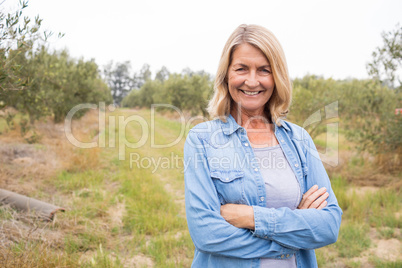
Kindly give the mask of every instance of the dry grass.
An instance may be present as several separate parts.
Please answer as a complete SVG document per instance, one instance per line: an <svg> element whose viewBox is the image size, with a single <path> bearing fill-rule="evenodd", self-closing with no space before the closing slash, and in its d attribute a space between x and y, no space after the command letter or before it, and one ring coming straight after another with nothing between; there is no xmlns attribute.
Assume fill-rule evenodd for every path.
<svg viewBox="0 0 402 268"><path fill-rule="evenodd" d="M34 127L36 132L41 136L40 142L36 144L27 144L23 137L21 137L18 124L16 124L16 129L7 131L0 136L0 163L4 163L0 167L0 188L4 188L24 194L34 191L38 187L43 186L43 182L53 177L62 170L73 171L81 171L89 169L94 169L99 167L99 148L85 149L76 148L65 137L63 124L55 124L48 119L46 122L37 122ZM90 137L89 133L97 132L97 115L96 111L91 111L79 121L74 121L72 126L74 137L81 141L87 142ZM21 189L20 179L25 182Z"/></svg>
<svg viewBox="0 0 402 268"><path fill-rule="evenodd" d="M402 182L401 178L402 174L402 165L397 154L382 155L375 157L366 152L358 152L354 151L353 148L345 149L339 151L339 163L335 168L327 165L325 166L330 175L334 175L343 177L349 182L356 186L363 187L390 187L398 189L402 188Z"/></svg>
<svg viewBox="0 0 402 268"><path fill-rule="evenodd" d="M64 248L63 233L59 231L50 230L49 222L45 222L31 214L23 213L19 213L5 206L0 207L0 213L4 221L1 222L0 243L0 267L8 267L12 268L16 267L73 267L77 265L77 260L67 257L63 249Z"/></svg>
<svg viewBox="0 0 402 268"><path fill-rule="evenodd" d="M136 211L132 211L139 203L148 205L165 214L152 222L145 216L146 224L151 225L155 223L165 224L160 218L175 222L173 233L186 230L185 219L177 216L178 209L172 209L172 213L157 208L160 203L169 207L175 205L168 194L163 192L163 186L148 173L144 174L149 177L146 181L137 174L138 179L145 188L156 189L147 195L140 193L135 197L120 193L126 188L122 184L132 181L134 171L126 167L127 162L116 160L116 148L79 149L70 144L65 137L63 124L55 124L49 121L35 123L35 131L42 137L37 144L27 144L25 139L20 135L18 127L12 130L4 131L0 136L0 162L4 163L0 168L0 187L67 208L67 212L56 214L55 220L50 224L34 220L33 215L16 212L0 206L0 267L150 267L166 264L177 267L188 266L191 261L186 252L191 252L191 240L188 234L181 237L167 237L157 228L152 236L142 234L130 225L131 220L127 213L136 216ZM98 115L96 111L90 111L81 119L73 122L73 134L78 141L87 142L95 140L98 134ZM136 128L129 127L131 133L136 135ZM176 247L182 251L177 252ZM132 189L136 188L134 183Z"/></svg>
<svg viewBox="0 0 402 268"><path fill-rule="evenodd" d="M65 136L63 124L55 124L50 120L35 123L34 129L41 137L37 144L27 144L25 137L21 136L19 123L15 122L15 129L8 129L0 135L0 187L12 191L58 205L62 205L69 197L58 195L54 196L55 189L49 181L54 179L62 170L76 172L99 168L99 148L83 150L75 147L69 143ZM1 218L6 220L1 222L0 241L0 267L75 267L79 265L79 258L65 253L65 233L76 233L77 223L70 219L65 218L61 221L56 217L55 221L51 224L39 221L34 215L16 212L5 207L0 207ZM92 111L78 121L73 122L73 133L78 140L85 141L91 138L88 132L93 133L97 130L97 113Z"/></svg>

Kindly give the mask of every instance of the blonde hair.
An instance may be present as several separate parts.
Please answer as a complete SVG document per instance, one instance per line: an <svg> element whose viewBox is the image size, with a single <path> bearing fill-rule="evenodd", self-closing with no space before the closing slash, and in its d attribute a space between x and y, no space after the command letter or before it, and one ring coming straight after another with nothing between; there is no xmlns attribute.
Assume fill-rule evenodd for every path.
<svg viewBox="0 0 402 268"><path fill-rule="evenodd" d="M233 53L239 45L247 43L261 50L266 57L271 66L273 76L275 84L274 92L265 106L265 112L271 116L268 119L280 126L280 119L285 117L288 112L288 109L291 103L292 91L292 85L289 76L285 56L281 45L272 32L261 26L255 25L248 25L242 24L233 32L226 43L222 53L217 72L214 85L214 94L208 105L207 110L212 118L220 118L225 121L225 117L231 112L232 99L228 90L227 77L228 69L231 63Z"/></svg>

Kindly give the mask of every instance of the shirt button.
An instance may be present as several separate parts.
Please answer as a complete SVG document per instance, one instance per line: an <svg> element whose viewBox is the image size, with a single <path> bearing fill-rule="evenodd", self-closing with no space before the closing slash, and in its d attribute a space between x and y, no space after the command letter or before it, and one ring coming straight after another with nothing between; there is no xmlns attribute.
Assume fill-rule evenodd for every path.
<svg viewBox="0 0 402 268"><path fill-rule="evenodd" d="M288 259L289 255L289 254L287 254L286 256Z"/></svg>
<svg viewBox="0 0 402 268"><path fill-rule="evenodd" d="M296 164L295 163L295 167L298 167L300 165Z"/></svg>
<svg viewBox="0 0 402 268"><path fill-rule="evenodd" d="M258 172L258 168L253 169L257 172Z"/></svg>
<svg viewBox="0 0 402 268"><path fill-rule="evenodd" d="M282 138L281 142L283 143L284 141Z"/></svg>
<svg viewBox="0 0 402 268"><path fill-rule="evenodd" d="M261 201L265 201L263 200L266 198L262 197L260 199Z"/></svg>
<svg viewBox="0 0 402 268"><path fill-rule="evenodd" d="M282 255L281 258L284 258L284 255Z"/></svg>
<svg viewBox="0 0 402 268"><path fill-rule="evenodd" d="M224 180L229 181L229 178L227 178Z"/></svg>
<svg viewBox="0 0 402 268"><path fill-rule="evenodd" d="M265 236L263 237L266 239L269 237Z"/></svg>
<svg viewBox="0 0 402 268"><path fill-rule="evenodd" d="M249 146L249 144L248 143L244 143L245 146Z"/></svg>

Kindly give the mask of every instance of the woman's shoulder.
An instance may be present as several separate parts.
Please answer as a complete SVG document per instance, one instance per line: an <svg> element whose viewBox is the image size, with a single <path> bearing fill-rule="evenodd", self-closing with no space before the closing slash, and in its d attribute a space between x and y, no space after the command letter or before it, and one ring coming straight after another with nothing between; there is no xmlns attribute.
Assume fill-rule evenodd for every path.
<svg viewBox="0 0 402 268"><path fill-rule="evenodd" d="M221 125L222 121L218 119L216 119L214 120L206 121L199 123L192 128L191 127L190 132L201 133L207 133L212 131L221 129Z"/></svg>
<svg viewBox="0 0 402 268"><path fill-rule="evenodd" d="M280 120L281 124L281 125L279 128L283 130L290 138L299 140L303 140L310 139L310 136L308 132L302 127L294 123L288 122L290 121Z"/></svg>
<svg viewBox="0 0 402 268"><path fill-rule="evenodd" d="M222 136L222 131L223 133L222 126L223 122L218 119L214 119L216 120L205 121L196 125L192 128L190 130L187 136L187 139L193 139L198 138L199 140L203 140L207 142L208 143L209 143L213 136L215 138L213 139L221 140L219 136Z"/></svg>

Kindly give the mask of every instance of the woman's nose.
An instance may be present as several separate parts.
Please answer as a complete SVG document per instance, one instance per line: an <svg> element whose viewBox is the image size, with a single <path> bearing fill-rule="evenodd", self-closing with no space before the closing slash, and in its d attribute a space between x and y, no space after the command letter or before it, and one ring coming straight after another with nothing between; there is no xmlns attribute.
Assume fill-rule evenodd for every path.
<svg viewBox="0 0 402 268"><path fill-rule="evenodd" d="M245 85L249 87L250 88L254 88L258 86L259 86L259 82L255 74L251 74L246 78L245 83Z"/></svg>

